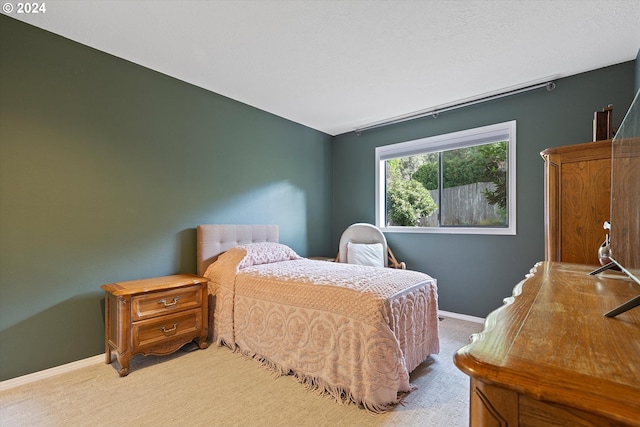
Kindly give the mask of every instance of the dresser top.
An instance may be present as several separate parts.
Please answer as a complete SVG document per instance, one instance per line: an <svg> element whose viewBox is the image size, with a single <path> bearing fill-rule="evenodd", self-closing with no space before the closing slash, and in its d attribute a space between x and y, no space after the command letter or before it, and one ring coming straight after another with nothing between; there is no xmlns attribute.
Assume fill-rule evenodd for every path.
<svg viewBox="0 0 640 427"><path fill-rule="evenodd" d="M602 141L573 144L564 146L547 148L540 153L541 157L544 159L551 155L561 155L564 161L568 162L575 161L580 161L605 158L603 159L611 159L612 149L612 139Z"/></svg>
<svg viewBox="0 0 640 427"><path fill-rule="evenodd" d="M594 276L588 275L596 266L550 262L536 264L526 279L514 287L513 296L506 299L504 305L487 316L484 331L471 337L473 342L459 350L454 356L455 365L471 377L528 395L536 399L552 401L591 411L630 423L637 423L640 418L640 307L630 310L614 318L605 317L604 313L640 294L640 287L625 276L614 272Z"/></svg>
<svg viewBox="0 0 640 427"><path fill-rule="evenodd" d="M129 295L171 289L193 285L207 283L208 279L190 274L180 274L151 278L105 284L100 288L115 295Z"/></svg>

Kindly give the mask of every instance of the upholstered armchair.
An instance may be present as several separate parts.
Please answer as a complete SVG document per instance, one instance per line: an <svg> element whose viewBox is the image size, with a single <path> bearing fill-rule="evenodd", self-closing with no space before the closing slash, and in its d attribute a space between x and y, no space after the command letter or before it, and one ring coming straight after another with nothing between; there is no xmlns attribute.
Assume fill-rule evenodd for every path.
<svg viewBox="0 0 640 427"><path fill-rule="evenodd" d="M372 224L364 223L355 223L348 227L342 234L339 245L339 251L335 262L405 269L407 265L403 262L398 262L388 245L385 237L381 230Z"/></svg>

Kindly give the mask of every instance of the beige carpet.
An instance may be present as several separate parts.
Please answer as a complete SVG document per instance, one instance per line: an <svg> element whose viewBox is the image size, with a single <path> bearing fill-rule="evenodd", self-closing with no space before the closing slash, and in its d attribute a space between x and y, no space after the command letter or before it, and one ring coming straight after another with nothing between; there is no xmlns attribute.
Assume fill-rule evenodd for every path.
<svg viewBox="0 0 640 427"><path fill-rule="evenodd" d="M131 374L120 379L114 365L98 364L0 392L0 425L5 426L295 426L432 426L460 427L468 425L468 378L453 365L452 356L458 348L468 343L469 334L482 330L482 325L445 317L440 323L441 353L430 357L412 373L411 382L419 388L408 395L404 403L386 414L372 415L354 405L340 405L330 398L307 390L292 377L275 377L252 360L248 360L224 347L211 346L206 350L180 351L168 357L136 356L132 361Z"/></svg>

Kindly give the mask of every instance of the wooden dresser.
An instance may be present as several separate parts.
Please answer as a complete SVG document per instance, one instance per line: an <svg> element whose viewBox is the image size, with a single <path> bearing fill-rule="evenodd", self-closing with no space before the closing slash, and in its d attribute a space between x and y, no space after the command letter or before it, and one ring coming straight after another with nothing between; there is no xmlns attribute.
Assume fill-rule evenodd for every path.
<svg viewBox="0 0 640 427"><path fill-rule="evenodd" d="M600 141L546 149L541 154L545 162L545 260L550 261L559 261L586 264L598 264L598 249L605 239L604 222L610 220L611 174L612 140Z"/></svg>
<svg viewBox="0 0 640 427"><path fill-rule="evenodd" d="M470 344L460 349L454 356L456 366L471 377L470 408L470 426L621 426L625 425L640 426L640 308L633 309L614 318L603 317L603 313L639 294L639 287L627 277L615 272L594 276L588 275L594 266L554 262L543 262L536 265L525 279L514 288L513 295L505 300L505 304L487 316L483 332L472 336Z"/></svg>
<svg viewBox="0 0 640 427"><path fill-rule="evenodd" d="M152 278L108 284L100 286L106 292L105 303L106 330L105 335L105 353L107 365L112 362L111 352L114 351L120 366L119 375L126 376L129 372L129 363L132 356L136 354L166 355L174 352L187 343L196 340L200 348L207 348L208 314L208 299L207 279L188 274Z"/></svg>

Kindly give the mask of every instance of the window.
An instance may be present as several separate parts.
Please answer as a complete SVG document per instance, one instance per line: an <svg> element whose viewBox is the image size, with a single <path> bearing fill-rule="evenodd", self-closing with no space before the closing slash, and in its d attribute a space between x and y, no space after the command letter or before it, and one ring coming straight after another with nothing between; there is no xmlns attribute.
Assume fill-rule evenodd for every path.
<svg viewBox="0 0 640 427"><path fill-rule="evenodd" d="M515 185L516 121L503 123L442 135L404 142L376 148L376 225L386 231L471 234L516 234Z"/></svg>

